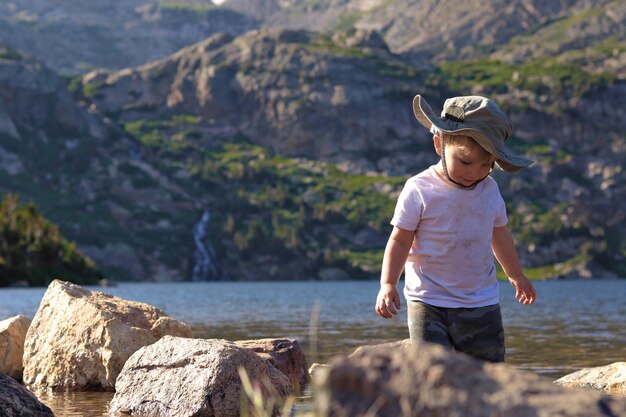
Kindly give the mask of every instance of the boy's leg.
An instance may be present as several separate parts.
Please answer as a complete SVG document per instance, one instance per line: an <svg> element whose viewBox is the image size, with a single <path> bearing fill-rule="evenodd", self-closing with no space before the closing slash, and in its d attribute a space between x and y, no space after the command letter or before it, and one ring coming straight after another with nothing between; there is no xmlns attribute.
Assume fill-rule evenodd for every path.
<svg viewBox="0 0 626 417"><path fill-rule="evenodd" d="M501 313L499 305L486 306L488 307L451 309L449 318L450 322L450 336L455 350L465 353L475 358L486 361L493 362L504 362L505 358L505 352L504 331L502 321Z"/></svg>
<svg viewBox="0 0 626 417"><path fill-rule="evenodd" d="M408 307L408 324L411 342L418 343L422 341L426 341L439 344L451 349L453 346L449 336L446 309L433 306L427 304L419 301L407 301Z"/></svg>

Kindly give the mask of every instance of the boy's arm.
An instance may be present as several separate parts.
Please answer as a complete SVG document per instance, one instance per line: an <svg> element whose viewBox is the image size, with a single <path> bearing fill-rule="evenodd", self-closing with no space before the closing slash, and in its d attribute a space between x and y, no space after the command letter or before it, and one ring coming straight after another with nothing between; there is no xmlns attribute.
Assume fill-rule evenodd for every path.
<svg viewBox="0 0 626 417"><path fill-rule="evenodd" d="M390 236L385 249L381 273L381 287L376 300L375 311L384 318L390 318L397 313L401 306L400 297L397 286L401 274L414 238L415 231L404 230L394 226L394 228Z"/></svg>
<svg viewBox="0 0 626 417"><path fill-rule="evenodd" d="M516 290L516 299L523 304L530 304L534 303L536 294L534 287L531 282L524 274L516 251L511 233L505 225L504 227L495 227L493 231L492 244L492 248L495 256L502 267L510 282Z"/></svg>

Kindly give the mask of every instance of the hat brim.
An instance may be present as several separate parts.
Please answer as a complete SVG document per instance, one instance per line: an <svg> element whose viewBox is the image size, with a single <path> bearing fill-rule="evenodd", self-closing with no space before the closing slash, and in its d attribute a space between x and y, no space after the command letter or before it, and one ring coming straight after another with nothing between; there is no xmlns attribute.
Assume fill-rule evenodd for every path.
<svg viewBox="0 0 626 417"><path fill-rule="evenodd" d="M515 172L532 164L534 161L514 153L508 147L504 146L496 147L482 131L473 128L459 127L459 123L455 121L437 116L425 99L419 94L413 98L413 109L416 119L425 127L430 130L434 126L443 132L452 134L465 135L472 137L481 147L491 154L496 157L496 164L503 170L509 172Z"/></svg>

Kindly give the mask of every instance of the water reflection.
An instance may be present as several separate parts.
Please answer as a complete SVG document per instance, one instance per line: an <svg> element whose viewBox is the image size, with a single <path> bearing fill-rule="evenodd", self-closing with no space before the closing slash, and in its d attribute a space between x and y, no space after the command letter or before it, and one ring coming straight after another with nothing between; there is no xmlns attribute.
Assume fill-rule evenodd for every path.
<svg viewBox="0 0 626 417"><path fill-rule="evenodd" d="M34 391L35 395L45 404L53 410L55 417L100 417L108 416L108 405L114 394L111 392L63 392L41 391Z"/></svg>

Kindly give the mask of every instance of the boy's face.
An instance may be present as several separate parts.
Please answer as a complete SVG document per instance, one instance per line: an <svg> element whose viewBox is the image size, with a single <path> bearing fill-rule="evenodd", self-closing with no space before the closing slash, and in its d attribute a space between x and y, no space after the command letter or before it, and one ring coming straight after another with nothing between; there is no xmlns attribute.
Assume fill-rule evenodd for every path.
<svg viewBox="0 0 626 417"><path fill-rule="evenodd" d="M456 140L451 143L446 140L445 147L445 155L448 174L451 179L466 186L470 186L476 182L486 177L491 171L496 158L487 152L472 139L468 137L467 140ZM442 152L441 139L436 135L434 139L436 152L442 157Z"/></svg>

